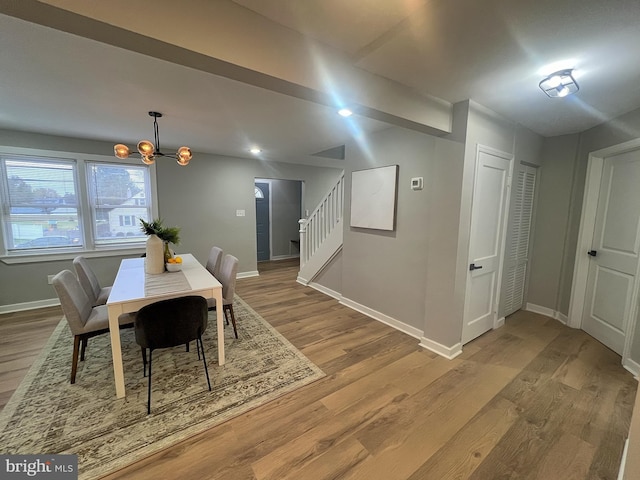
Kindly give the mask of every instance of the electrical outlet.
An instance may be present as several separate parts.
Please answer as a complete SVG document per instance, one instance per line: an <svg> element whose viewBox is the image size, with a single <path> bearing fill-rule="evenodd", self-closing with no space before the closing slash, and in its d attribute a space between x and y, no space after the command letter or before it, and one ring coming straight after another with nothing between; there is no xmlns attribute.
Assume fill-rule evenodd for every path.
<svg viewBox="0 0 640 480"><path fill-rule="evenodd" d="M241 210L236 210L236 216L241 217L245 216L245 210L243 209Z"/></svg>
<svg viewBox="0 0 640 480"><path fill-rule="evenodd" d="M52 281L55 275L48 275L47 278L48 284L52 285Z"/></svg>

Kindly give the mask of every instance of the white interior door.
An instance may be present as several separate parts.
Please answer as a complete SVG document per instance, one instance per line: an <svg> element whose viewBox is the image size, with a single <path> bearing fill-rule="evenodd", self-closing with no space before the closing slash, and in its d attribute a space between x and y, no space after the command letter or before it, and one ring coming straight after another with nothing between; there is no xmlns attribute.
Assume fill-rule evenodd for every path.
<svg viewBox="0 0 640 480"><path fill-rule="evenodd" d="M462 343L466 343L494 327L497 317L498 294L500 286L508 202L513 159L510 155L480 146L477 153L473 197L469 259Z"/></svg>
<svg viewBox="0 0 640 480"><path fill-rule="evenodd" d="M640 242L640 149L604 158L601 184L596 213L595 226L591 250L582 254L591 256L582 320L582 329L621 355L636 302L638 261Z"/></svg>
<svg viewBox="0 0 640 480"><path fill-rule="evenodd" d="M511 235L507 244L507 253L505 262L504 285L504 298L505 316L509 315L522 308L524 299L524 291L529 255L529 245L537 169L526 165L520 165L514 184L514 196L511 229Z"/></svg>

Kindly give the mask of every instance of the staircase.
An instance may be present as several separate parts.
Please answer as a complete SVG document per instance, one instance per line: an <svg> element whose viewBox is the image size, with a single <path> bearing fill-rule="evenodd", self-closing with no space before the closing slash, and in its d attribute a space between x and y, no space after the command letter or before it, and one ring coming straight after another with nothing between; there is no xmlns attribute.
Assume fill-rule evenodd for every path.
<svg viewBox="0 0 640 480"><path fill-rule="evenodd" d="M308 218L299 220L300 248L300 269L297 280L301 284L307 285L311 282L328 262L341 250L343 242L344 171L339 179Z"/></svg>

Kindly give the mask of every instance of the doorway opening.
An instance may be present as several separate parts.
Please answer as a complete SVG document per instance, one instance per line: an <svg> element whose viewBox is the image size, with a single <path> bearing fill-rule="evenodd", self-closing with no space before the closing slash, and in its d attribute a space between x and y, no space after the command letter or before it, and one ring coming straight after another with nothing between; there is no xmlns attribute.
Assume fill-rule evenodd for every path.
<svg viewBox="0 0 640 480"><path fill-rule="evenodd" d="M299 223L303 210L302 202L303 182L298 180L269 179L255 178L256 220L256 245L257 261L261 262L294 258L299 257Z"/></svg>

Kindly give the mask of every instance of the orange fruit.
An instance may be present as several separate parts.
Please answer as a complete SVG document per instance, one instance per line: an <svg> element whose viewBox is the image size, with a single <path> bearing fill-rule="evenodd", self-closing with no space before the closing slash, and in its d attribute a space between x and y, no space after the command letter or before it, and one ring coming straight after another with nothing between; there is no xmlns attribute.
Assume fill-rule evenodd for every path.
<svg viewBox="0 0 640 480"><path fill-rule="evenodd" d="M169 258L167 261L167 263L173 264L177 262L176 261L174 258Z"/></svg>
<svg viewBox="0 0 640 480"><path fill-rule="evenodd" d="M182 262L182 258L180 257L175 257L175 263L181 264Z"/></svg>

